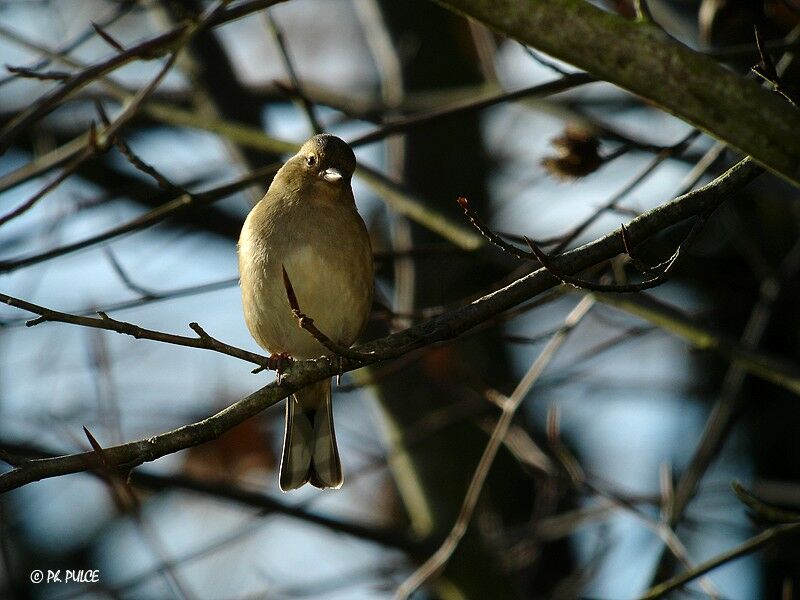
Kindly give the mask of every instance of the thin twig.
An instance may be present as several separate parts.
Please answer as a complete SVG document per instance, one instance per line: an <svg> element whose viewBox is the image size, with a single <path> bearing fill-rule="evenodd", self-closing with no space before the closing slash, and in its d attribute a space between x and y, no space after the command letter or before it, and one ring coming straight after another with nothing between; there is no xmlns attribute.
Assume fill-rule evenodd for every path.
<svg viewBox="0 0 800 600"><path fill-rule="evenodd" d="M252 184L274 175L281 164L274 163L242 176L228 183L200 193L183 194L129 221L93 236L39 253L27 255L0 261L0 273L12 271L84 249L123 235L148 228L160 222L166 218L195 207L203 206L212 203Z"/></svg>
<svg viewBox="0 0 800 600"><path fill-rule="evenodd" d="M468 199L464 197L458 197L457 202L464 212L471 224L490 242L505 252L519 259L526 260L531 260L537 258L533 253L529 253L508 243L486 225L480 218L474 210L470 207Z"/></svg>
<svg viewBox="0 0 800 600"><path fill-rule="evenodd" d="M626 196L648 178L654 172L656 168L667 160L681 154L700 134L699 130L693 129L683 138L673 145L662 148L642 170L628 183L605 203L568 232L552 240L543 240L539 243L543 245L557 244L551 251L555 254L561 253L566 248L607 211L615 209L618 205L619 201Z"/></svg>
<svg viewBox="0 0 800 600"><path fill-rule="evenodd" d="M586 73L573 73L549 82L510 92L504 92L481 99L466 102L420 114L403 117L385 123L375 130L359 136L351 141L351 145L357 146L380 141L392 134L404 132L440 119L452 117L480 110L501 103L523 98L544 97L598 81L596 78Z"/></svg>
<svg viewBox="0 0 800 600"><path fill-rule="evenodd" d="M226 2L219 0L209 8L195 25L187 29L186 33L181 37L178 47L171 54L169 58L151 81L134 95L126 104L120 113L100 131L96 130L93 126L90 130L88 139L89 143L75 156L68 166L54 181L47 185L30 199L0 219L0 226L30 209L35 203L65 180L87 159L95 153L106 151L110 139L114 139L118 131L135 116L140 106L159 85L176 61L179 50L184 45L194 36L198 34L223 7ZM2 147L2 141L0 141L0 151ZM103 111L100 115L105 116Z"/></svg>
<svg viewBox="0 0 800 600"><path fill-rule="evenodd" d="M765 48L757 26L754 26L754 31L756 43L760 58L760 63L752 67L751 71L766 82L769 83L774 91L784 97L790 104L796 108L800 107L800 96L793 90L787 87L779 73L774 62Z"/></svg>
<svg viewBox="0 0 800 600"><path fill-rule="evenodd" d="M182 187L175 184L153 166L143 160L133 151L125 140L120 135L116 135L113 139L114 144L120 152L134 168L149 176L154 179L158 186L165 191L177 194L190 194L187 190ZM101 101L95 101L95 107L103 123L107 126L112 124Z"/></svg>
<svg viewBox="0 0 800 600"><path fill-rule="evenodd" d="M89 430L84 426L83 431L88 440L97 459L98 466L94 471L105 482L118 509L125 514L132 514L143 535L145 542L152 546L159 560L164 564L169 564L168 555L162 543L157 530L152 527L141 511L141 505L136 494L127 480L115 471L107 459L103 448ZM168 586L176 592L178 597L187 600L193 598L188 593L171 567L167 567L162 572Z"/></svg>
<svg viewBox="0 0 800 600"><path fill-rule="evenodd" d="M519 259L528 260L535 259L556 278L575 287L594 291L619 293L628 292L637 292L652 288L665 283L668 275L674 268L683 251L687 249L699 233L711 212L697 216L690 231L669 259L653 267L643 267L641 262L635 257L633 244L628 231L623 224L620 229L620 233L625 251L640 269L647 272L661 271L657 276L636 284L605 284L591 282L560 272L549 256L545 253L531 240L525 236L521 236L529 247L531 252L525 252L503 240L500 236L490 229L470 207L467 198L459 197L457 201L464 211L471 224L489 241L507 253Z"/></svg>
<svg viewBox="0 0 800 600"><path fill-rule="evenodd" d="M13 74L24 78L40 80L41 81L64 81L70 78L72 74L65 71L39 71L17 66L10 65L6 64L5 66L8 71Z"/></svg>
<svg viewBox="0 0 800 600"><path fill-rule="evenodd" d="M109 59L96 63L74 75L57 87L42 96L28 108L21 112L0 131L0 154L4 153L14 139L32 123L47 115L81 89L100 77L136 59L142 58L151 59L169 52L172 45L182 39L194 25L185 22L171 30L132 46L123 52L118 52ZM250 13L278 3L285 0L249 0L227 8L215 9L214 14L204 22L204 26L214 26L231 21ZM19 37L10 32L3 28L3 35L10 37Z"/></svg>
<svg viewBox="0 0 800 600"><path fill-rule="evenodd" d="M670 592L680 588L689 582L721 566L751 553L776 540L800 533L800 523L778 525L766 530L732 549L725 552L683 573L652 587L645 594L641 596L639 600L655 600L664 596Z"/></svg>
<svg viewBox="0 0 800 600"><path fill-rule="evenodd" d="M524 238L533 253L545 269L562 282L580 289L585 289L596 292L617 293L626 293L639 292L659 286L666 282L677 264L679 259L699 234L711 213L707 213L696 217L691 229L672 255L665 261L653 267L646 268L648 272L660 271L655 277L633 284L606 284L593 282L565 274L560 272L550 257L546 254L532 241L526 237ZM626 252L633 258L631 254L633 247L630 241L630 235L622 224L620 231Z"/></svg>
<svg viewBox="0 0 800 600"><path fill-rule="evenodd" d="M517 410L531 389L571 332L594 305L594 300L588 297L581 300L566 318L563 328L556 333L546 345L508 399L502 406L502 413L494 429L471 480L456 521L449 534L436 552L401 584L394 595L396 599L405 600L416 590L445 566L466 532L473 515L490 469L508 431Z"/></svg>
<svg viewBox="0 0 800 600"><path fill-rule="evenodd" d="M300 327L304 329L323 346L339 357L344 357L356 361L362 361L374 358L374 353L364 353L353 350L338 343L319 330L314 324L313 318L303 313L300 307L289 276L284 266L282 264L282 278L287 297L288 302L294 316L297 320Z"/></svg>
<svg viewBox="0 0 800 600"><path fill-rule="evenodd" d="M107 43L116 50L120 52L125 52L125 47L115 39L105 30L103 26L92 21L91 25L95 32Z"/></svg>
<svg viewBox="0 0 800 600"><path fill-rule="evenodd" d="M782 509L771 505L765 502L746 489L739 481L732 481L731 487L739 500L749 508L753 515L761 521L766 521L772 523L800 523L800 513Z"/></svg>
<svg viewBox="0 0 800 600"><path fill-rule="evenodd" d="M130 300L107 304L99 308L95 306L87 307L65 311L71 314L86 316L93 314L100 310L107 313L122 311L172 299L213 292L238 285L239 277L233 277L198 285L192 285L170 290L158 291L143 287L133 282L125 273L126 280L122 280L129 288L138 293L146 292L147 295ZM9 328L23 326L28 318L0 320L0 328Z"/></svg>
<svg viewBox="0 0 800 600"><path fill-rule="evenodd" d="M549 446L569 477L573 485L580 491L585 491L606 501L615 507L625 511L639 520L648 529L657 535L673 555L678 560L688 569L692 568L689 559L687 550L671 527L652 518L650 514L637 506L635 502L594 483L565 443L561 439L559 428L559 412L557 406L552 406L547 414L547 437ZM701 584L704 590L713 598L718 598L718 594L713 585L707 578L703 578Z"/></svg>
<svg viewBox="0 0 800 600"><path fill-rule="evenodd" d="M142 299L150 300L161 299L158 293L148 288L142 286L133 281L133 280L123 268L117 259L110 247L106 246L103 250L111 265L113 270L128 289L140 295ZM89 312L97 312L96 308ZM108 309L104 309L103 312L108 312Z"/></svg>
<svg viewBox="0 0 800 600"><path fill-rule="evenodd" d="M69 41L55 50L54 53L63 55L67 55L82 45L93 37L96 32L93 27L89 27ZM107 27L111 25L122 17L129 13L132 8L136 4L135 0L125 0L118 3L109 16L98 23L102 27ZM29 72L36 71L45 67L53 61L52 57L45 56L29 64L22 68ZM14 80L15 76L11 75L0 79L0 87ZM66 75L71 76L68 72Z"/></svg>
<svg viewBox="0 0 800 600"><path fill-rule="evenodd" d="M670 517L670 523L674 525L678 523L695 492L700 481L708 468L716 457L737 414L741 403L739 395L747 373L739 361L734 361L728 368L723 383L722 390L709 416L699 443L685 471L676 486L675 499ZM795 278L800 269L800 240L782 260L776 277L763 281L759 298L751 311L740 342L743 347L755 351L770 322L774 305L779 299L785 284Z"/></svg>
<svg viewBox="0 0 800 600"><path fill-rule="evenodd" d="M597 300L634 316L644 319L670 334L684 340L698 350L714 352L732 363L740 364L749 374L759 377L800 396L800 370L796 363L760 352L756 351L728 336L699 323L690 316L684 314L646 294L627 295L594 293Z"/></svg>
<svg viewBox="0 0 800 600"><path fill-rule="evenodd" d="M415 555L426 549L428 545L396 529L385 528L352 522L311 512L306 507L281 502L272 495L238 486L206 480L179 473L164 474L146 470L136 470L125 474L133 487L149 491L180 490L191 492L201 497L223 500L243 506L260 509L261 514L278 514L323 527L333 532L344 534L393 548L397 548ZM26 460L54 458L60 455L51 451L46 451L39 447L0 440L0 457L4 452L13 458L14 466L22 465ZM102 450L106 467L111 469L112 476L118 476L118 469L114 469L107 457L107 448Z"/></svg>
<svg viewBox="0 0 800 600"><path fill-rule="evenodd" d="M94 151L89 150L83 152L72 159L68 165L52 180L46 184L30 198L11 211L0 217L0 226L23 214L29 210L45 196L54 190L74 173L81 165Z"/></svg>
<svg viewBox="0 0 800 600"><path fill-rule="evenodd" d="M137 339L144 339L182 346L209 350L221 353L253 363L263 368L269 368L269 361L267 357L247 351L220 341L204 333L196 338L166 333L141 327L133 324L113 319L103 312L98 312L99 318L75 315L54 310L19 299L0 292L0 302L31 312L40 316L27 322L27 326L34 326L46 322L58 322L111 331L131 336ZM192 322L189 326L197 331L200 326Z"/></svg>
<svg viewBox="0 0 800 600"><path fill-rule="evenodd" d="M311 129L314 134L322 133L324 130L316 116L313 104L310 101L305 94L290 54L286 40L271 11L264 11L264 15L268 26L277 44L286 70L293 88L293 95L298 101L301 108L307 119Z"/></svg>
<svg viewBox="0 0 800 600"><path fill-rule="evenodd" d="M240 178L232 183L193 197L185 194L127 223L86 239L36 254L0 261L0 272L8 272L86 248L130 232L146 228L193 205L202 205L213 202L255 182L267 179L281 165L277 164L262 168ZM481 240L468 230L450 222L446 215L425 207L405 189L374 170L361 165L356 173L379 193L395 211L413 219L462 247L472 249L480 245ZM371 133L351 141L352 146L379 140L389 135L433 120L484 108L499 102L525 96L545 96L596 80L583 74L576 74L555 81L510 93L413 116L385 126ZM150 116L170 123L203 128L220 134L244 146L272 151L296 151L297 145L272 139L254 128L234 123L213 121L182 110L150 103L142 107ZM24 174L10 174L8 183L0 189L23 182L43 169L49 168L81 151L87 141L76 139L66 147L60 148L52 158L42 162L41 167L34 170L23 168ZM125 95L125 90L116 90Z"/></svg>

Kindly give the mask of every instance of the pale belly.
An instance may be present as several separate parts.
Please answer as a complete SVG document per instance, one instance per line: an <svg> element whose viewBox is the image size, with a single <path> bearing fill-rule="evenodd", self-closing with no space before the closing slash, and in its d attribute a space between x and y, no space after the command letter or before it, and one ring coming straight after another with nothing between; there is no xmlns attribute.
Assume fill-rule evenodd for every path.
<svg viewBox="0 0 800 600"><path fill-rule="evenodd" d="M361 228L354 228L353 235L324 243L292 243L291 250L285 251L283 244L270 244L243 234L240 244L240 270L245 321L251 333L260 346L273 353L285 352L296 358L311 358L330 353L305 330L300 328L290 309L281 270L283 264L289 276L301 310L312 319L319 330L338 343L349 347L362 332L370 311L372 295L372 261L368 238Z"/></svg>

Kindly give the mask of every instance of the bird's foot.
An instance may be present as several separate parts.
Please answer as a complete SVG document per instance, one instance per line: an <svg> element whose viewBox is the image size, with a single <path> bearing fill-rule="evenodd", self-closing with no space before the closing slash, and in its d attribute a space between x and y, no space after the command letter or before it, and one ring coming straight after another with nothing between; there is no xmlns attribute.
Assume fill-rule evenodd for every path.
<svg viewBox="0 0 800 600"><path fill-rule="evenodd" d="M287 368L293 364L294 360L288 353L283 352L281 353L274 353L269 356L268 361L268 368L276 372L278 384L280 384L283 373Z"/></svg>

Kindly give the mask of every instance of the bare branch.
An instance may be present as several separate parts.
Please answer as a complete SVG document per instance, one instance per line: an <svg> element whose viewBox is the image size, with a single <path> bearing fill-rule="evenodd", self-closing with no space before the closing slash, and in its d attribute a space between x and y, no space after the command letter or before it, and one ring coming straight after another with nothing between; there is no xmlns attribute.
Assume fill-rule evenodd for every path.
<svg viewBox="0 0 800 600"><path fill-rule="evenodd" d="M653 587L640 597L640 600L655 600L664 596L670 592L680 588L689 582L721 566L753 552L776 540L800 533L800 523L778 525L768 529L730 550L702 563L694 568L687 571Z"/></svg>
<svg viewBox="0 0 800 600"><path fill-rule="evenodd" d="M32 123L44 117L82 88L98 78L134 60L141 58L151 59L169 52L172 45L182 39L194 26L190 23L184 23L176 28L132 46L123 52L119 52L110 58L95 64L73 75L56 88L45 94L28 108L20 113L0 131L0 155L5 152L13 140ZM205 25L213 27L283 1L285 0L249 0L227 8L222 8L212 14Z"/></svg>
<svg viewBox="0 0 800 600"><path fill-rule="evenodd" d="M10 65L4 65L8 71L13 74L25 78L34 79L44 81L64 81L70 78L71 74L65 71L41 71L33 70L28 68Z"/></svg>
<svg viewBox="0 0 800 600"><path fill-rule="evenodd" d="M99 318L80 316L57 311L4 294L0 293L0 302L37 314L37 318L27 322L27 326L34 326L46 322L59 322L99 329L103 329L131 336L137 339L144 339L188 347L210 350L224 354L253 363L263 368L269 368L269 358L230 345L215 339L207 334L201 335L196 338L166 333L144 328L133 324L113 319L103 312L99 312ZM190 326L196 330L200 326L193 322Z"/></svg>
<svg viewBox="0 0 800 600"><path fill-rule="evenodd" d="M121 53L125 52L125 48L115 39L100 25L92 21L91 25L95 32L107 43L113 48Z"/></svg>
<svg viewBox="0 0 800 600"><path fill-rule="evenodd" d="M311 130L314 134L318 134L324 131L319 121L316 116L313 105L304 93L302 86L290 54L283 32L279 26L271 11L265 11L264 14L267 24L279 48L282 59L290 80L293 90L293 94L307 118Z"/></svg>
<svg viewBox="0 0 800 600"><path fill-rule="evenodd" d="M0 261L0 273L12 271L93 246L105 241L133 232L148 228L160 222L167 217L192 208L212 203L250 185L252 182L260 181L274 174L281 164L271 164L238 178L227 184L196 194L186 193L123 224L85 239L48 250L43 252Z"/></svg>
<svg viewBox="0 0 800 600"><path fill-rule="evenodd" d="M280 383L274 382L207 419L146 439L106 448L105 454L110 463L120 468L130 468L182 449L214 439L222 433L311 383L382 360L397 357L422 347L453 338L507 310L553 287L559 282L543 268L518 279L504 288L418 325L356 348L364 360L356 361L346 358L296 361L288 367ZM638 243L671 225L703 212L749 182L764 170L746 158L711 183L634 219L627 227L631 240ZM97 467L97 459L90 453L33 461L0 475L0 492L19 487L33 481L86 470L88 466ZM613 232L591 243L553 259L562 273L574 273L604 261L625 250L620 232ZM89 327L112 328L134 327L137 332L144 331L134 326L111 321L98 326L97 319L89 319ZM186 345L208 349L207 340L186 338ZM800 393L800 379L786 380L783 384ZM28 309L31 305L12 298L10 304ZM85 317L67 316L67 322L78 322ZM40 306L31 312L41 315ZM769 368L762 365L762 373ZM6 302L11 297L1 296Z"/></svg>
<svg viewBox="0 0 800 600"><path fill-rule="evenodd" d="M457 202L462 209L472 225L490 242L505 252L516 258L524 260L531 260L536 258L535 254L526 252L510 244L504 240L487 226L470 206L467 198L463 197L458 197Z"/></svg>
<svg viewBox="0 0 800 600"><path fill-rule="evenodd" d="M746 489L740 482L735 480L730 484L738 499L749 508L757 519L773 523L796 523L800 522L800 513L786 510L773 506L765 502Z"/></svg>
<svg viewBox="0 0 800 600"><path fill-rule="evenodd" d="M755 39L760 58L760 63L752 67L751 71L756 75L771 85L773 90L785 98L790 104L796 108L800 107L800 96L793 90L787 87L779 73L774 62L765 48L757 26L754 26Z"/></svg>
<svg viewBox="0 0 800 600"><path fill-rule="evenodd" d="M467 530L490 469L508 431L517 410L533 386L542 374L570 333L590 310L594 303L593 299L584 297L567 316L563 328L553 335L508 399L502 403L502 414L494 428L471 480L456 521L445 540L433 555L405 580L397 590L393 598L405 600L446 565Z"/></svg>
<svg viewBox="0 0 800 600"><path fill-rule="evenodd" d="M591 3L568 0L511 0L501 3L484 0L439 0L442 5L479 21L512 39L536 48L651 101L754 159L794 185L800 185L800 138L795 133L800 130L800 112L751 81L728 70L711 58L704 56L677 42L649 24L629 20L602 10Z"/></svg>
<svg viewBox="0 0 800 600"><path fill-rule="evenodd" d="M344 357L356 361L362 361L374 359L375 353L363 353L355 351L336 342L319 330L314 324L313 318L303 313L300 307L289 276L284 266L281 264L283 282L289 305L295 318L297 319L299 326L307 331L321 344L335 355L339 357Z"/></svg>
<svg viewBox="0 0 800 600"><path fill-rule="evenodd" d="M92 38L96 32L93 27L89 27L52 52L59 55L66 55L79 47ZM107 17L98 23L102 27L106 27L111 25L130 12L136 2L128 0L118 3ZM49 65L54 59L45 53L44 57L39 59L23 68L26 72L35 72ZM0 87L14 80L15 75L11 75L4 78L0 78ZM7 30L0 30L0 34L7 32ZM69 73L64 74L69 77Z"/></svg>
<svg viewBox="0 0 800 600"><path fill-rule="evenodd" d="M33 207L36 203L70 177L80 166L88 156L94 153L92 149L88 149L77 156L53 179L27 200L14 209L4 215L0 216L0 226L23 214Z"/></svg>
<svg viewBox="0 0 800 600"><path fill-rule="evenodd" d="M354 146L367 144L379 141L394 133L400 133L429 123L433 121L469 113L498 104L518 99L550 96L562 92L590 83L598 81L595 77L585 73L573 73L549 82L510 92L504 92L481 99L466 102L420 114L400 118L386 123L377 129L357 137L350 142Z"/></svg>

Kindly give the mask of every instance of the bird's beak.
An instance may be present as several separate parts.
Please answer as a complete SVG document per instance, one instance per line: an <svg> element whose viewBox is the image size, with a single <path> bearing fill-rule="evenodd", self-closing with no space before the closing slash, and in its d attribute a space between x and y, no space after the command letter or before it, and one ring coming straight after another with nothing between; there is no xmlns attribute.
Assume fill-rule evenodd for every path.
<svg viewBox="0 0 800 600"><path fill-rule="evenodd" d="M322 178L329 182L339 182L342 178L342 174L338 169L334 168L329 168L321 173Z"/></svg>

